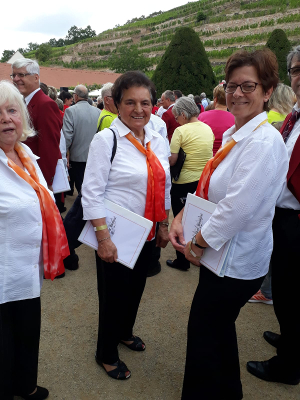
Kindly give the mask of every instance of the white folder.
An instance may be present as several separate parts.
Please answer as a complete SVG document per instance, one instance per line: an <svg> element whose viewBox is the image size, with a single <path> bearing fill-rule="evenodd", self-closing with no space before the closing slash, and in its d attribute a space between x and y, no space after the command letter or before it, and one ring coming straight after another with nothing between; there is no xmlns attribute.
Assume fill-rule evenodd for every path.
<svg viewBox="0 0 300 400"><path fill-rule="evenodd" d="M206 223L214 211L217 205L200 197L189 193L187 197L182 220L184 238L187 243L200 231L202 226ZM227 257L231 242L231 240L226 243L217 251L209 247L205 250L200 262L218 276L223 277L225 272Z"/></svg>
<svg viewBox="0 0 300 400"><path fill-rule="evenodd" d="M70 190L70 187L67 174L66 171L63 160L59 159L57 163L56 169L54 177L52 186L53 188L53 193L60 193L65 192Z"/></svg>
<svg viewBox="0 0 300 400"><path fill-rule="evenodd" d="M112 242L114 243L117 248L118 254L118 262L132 269L133 269L139 255L144 245L153 225L153 222L130 211L108 200L104 200L106 211L106 221ZM96 234L90 221L87 221L78 239L78 240L96 250L98 249L98 243L96 238Z"/></svg>

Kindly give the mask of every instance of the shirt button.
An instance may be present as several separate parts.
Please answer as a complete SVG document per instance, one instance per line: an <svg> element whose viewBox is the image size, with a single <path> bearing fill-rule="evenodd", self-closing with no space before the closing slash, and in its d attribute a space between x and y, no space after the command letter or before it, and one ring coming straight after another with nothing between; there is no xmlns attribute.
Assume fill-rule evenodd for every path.
<svg viewBox="0 0 300 400"><path fill-rule="evenodd" d="M41 223L39 221L38 226L41 226Z"/></svg>
<svg viewBox="0 0 300 400"><path fill-rule="evenodd" d="M37 265L34 265L34 268L37 268Z"/></svg>
<svg viewBox="0 0 300 400"><path fill-rule="evenodd" d="M37 248L39 248L41 246L37 244L36 247Z"/></svg>

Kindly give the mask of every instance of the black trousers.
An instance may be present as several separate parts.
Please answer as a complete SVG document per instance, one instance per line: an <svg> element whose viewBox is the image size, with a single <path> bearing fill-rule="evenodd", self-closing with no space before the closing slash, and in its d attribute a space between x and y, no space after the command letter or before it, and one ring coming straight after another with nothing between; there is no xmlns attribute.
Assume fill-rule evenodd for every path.
<svg viewBox="0 0 300 400"><path fill-rule="evenodd" d="M240 372L235 323L241 309L253 294L259 289L264 277L253 280L240 280L227 277L221 278L214 274L205 267L201 265L199 283L195 293L191 309L188 327L188 337L186 363L182 399L187 400L239 400L243 398L242 387L240 379Z"/></svg>
<svg viewBox="0 0 300 400"><path fill-rule="evenodd" d="M75 186L78 193L82 192L81 191L81 188L84 176L85 169L86 165L86 162L80 162L70 161L70 165L72 170L72 176L74 180Z"/></svg>
<svg viewBox="0 0 300 400"><path fill-rule="evenodd" d="M296 210L276 208L273 223L274 248L271 261L272 263L272 286L274 310L280 326L281 336L277 351L277 357L271 359L271 363L277 368L282 369L284 373L291 377L300 378L300 298L299 294L300 280L300 253L299 249L300 245L300 210Z"/></svg>
<svg viewBox="0 0 300 400"><path fill-rule="evenodd" d="M130 339L133 333L133 328L146 281L148 269L150 265L151 254L155 245L155 240L150 242L146 242L133 270L119 263L107 263L103 261L96 255L99 304L99 321L98 332L97 357L104 363L109 364L113 364L119 359L118 352L118 345L121 340Z"/></svg>
<svg viewBox="0 0 300 400"><path fill-rule="evenodd" d="M198 181L194 181L196 182L192 182L184 184L178 184L172 183L171 194L171 203L174 216L175 218L180 211L181 211L185 204L185 199L188 193L194 193L198 185ZM176 251L176 255L177 261L181 266L182 268L187 269L190 267L190 263L180 251Z"/></svg>
<svg viewBox="0 0 300 400"><path fill-rule="evenodd" d="M13 395L21 394L28 395L34 391L37 385L38 361L40 333L41 312L40 297L37 298L5 303L0 305L0 400L13 400Z"/></svg>

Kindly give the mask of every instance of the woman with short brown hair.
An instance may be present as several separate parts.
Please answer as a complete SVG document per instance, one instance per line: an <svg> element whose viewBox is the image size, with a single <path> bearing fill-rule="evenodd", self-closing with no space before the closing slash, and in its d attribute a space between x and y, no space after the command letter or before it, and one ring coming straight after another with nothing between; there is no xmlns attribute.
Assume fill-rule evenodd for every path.
<svg viewBox="0 0 300 400"><path fill-rule="evenodd" d="M280 133L267 122L268 101L278 82L278 68L275 55L269 50L265 49L249 53L242 51L233 54L228 60L226 66L226 101L229 111L235 116L235 125L226 131L223 136L222 146L213 158L209 160L202 173L196 193L199 196L217 204L215 211L201 229L185 247L180 244L184 242L181 220L183 212L177 215L172 224L169 237L175 249L183 252L189 261L200 267L200 278L192 304L189 322L186 365L182 399L187 400L201 399L218 400L223 399L238 400L243 399L235 323L241 309L252 295L257 292L267 272L273 245L272 222L276 201L286 177L288 166L288 158L286 149ZM219 277L200 264L205 247L210 247L217 251L230 240L231 244L224 266L225 277Z"/></svg>

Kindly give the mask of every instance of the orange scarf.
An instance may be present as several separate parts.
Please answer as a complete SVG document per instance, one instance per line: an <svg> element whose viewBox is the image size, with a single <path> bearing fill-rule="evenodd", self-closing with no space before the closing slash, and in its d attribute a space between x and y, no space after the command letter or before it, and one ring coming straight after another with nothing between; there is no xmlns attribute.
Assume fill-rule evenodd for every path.
<svg viewBox="0 0 300 400"><path fill-rule="evenodd" d="M53 280L56 276L60 275L65 271L63 261L70 253L65 231L61 217L53 199L46 188L39 183L39 178L33 163L29 156L24 149L19 143L16 143L14 148L17 153L22 163L29 173L30 176L21 168L12 161L13 160L8 159L8 165L35 190L39 200L43 223L42 236L43 261L44 265L44 278Z"/></svg>
<svg viewBox="0 0 300 400"><path fill-rule="evenodd" d="M214 171L221 162L227 155L230 151L237 143L233 138L223 145L217 152L214 157L209 160L205 166L202 173L197 187L196 194L198 196L208 200L208 193L211 176ZM253 132L268 121L267 119L259 124L253 131Z"/></svg>
<svg viewBox="0 0 300 400"><path fill-rule="evenodd" d="M164 220L167 216L165 212L165 178L166 180L165 172L160 162L153 151L152 151L150 146L150 142L147 142L146 149L141 145L139 141L134 138L131 133L127 133L126 137L138 150L146 156L146 160L148 173L147 188L146 202L145 211L144 217L152 221L153 222L153 226L147 239L148 240L155 238L156 222Z"/></svg>
<svg viewBox="0 0 300 400"><path fill-rule="evenodd" d="M230 151L237 143L233 138L218 150L214 157L211 158L206 164L201 175L196 191L196 195L205 199L208 200L208 192L211 176L214 171L217 167Z"/></svg>

